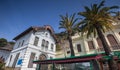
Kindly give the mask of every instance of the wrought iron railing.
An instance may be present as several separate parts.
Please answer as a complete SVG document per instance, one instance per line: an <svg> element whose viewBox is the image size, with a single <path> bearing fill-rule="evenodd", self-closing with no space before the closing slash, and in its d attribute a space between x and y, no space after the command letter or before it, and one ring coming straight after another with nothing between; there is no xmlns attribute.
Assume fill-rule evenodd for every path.
<svg viewBox="0 0 120 70"><path fill-rule="evenodd" d="M116 50L120 50L120 44L118 44L116 45L110 46L110 48L112 51ZM97 51L100 52L104 51L104 48L98 48Z"/></svg>
<svg viewBox="0 0 120 70"><path fill-rule="evenodd" d="M100 51L104 51L104 48L99 48L96 50Z"/></svg>
<svg viewBox="0 0 120 70"><path fill-rule="evenodd" d="M116 44L116 45L111 46L112 50L116 50L120 49L120 44Z"/></svg>

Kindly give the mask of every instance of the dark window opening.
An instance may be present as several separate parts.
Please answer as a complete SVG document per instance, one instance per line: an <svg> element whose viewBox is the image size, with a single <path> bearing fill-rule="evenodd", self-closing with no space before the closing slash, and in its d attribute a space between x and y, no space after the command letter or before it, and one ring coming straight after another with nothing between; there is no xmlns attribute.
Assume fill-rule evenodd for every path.
<svg viewBox="0 0 120 70"><path fill-rule="evenodd" d="M93 42L94 41L88 41L88 45L90 50L95 49Z"/></svg>
<svg viewBox="0 0 120 70"><path fill-rule="evenodd" d="M45 45L45 40L43 38L42 43L43 48Z"/></svg>
<svg viewBox="0 0 120 70"><path fill-rule="evenodd" d="M83 51L81 49L81 45L79 44L77 44L77 48L78 52L79 52Z"/></svg>
<svg viewBox="0 0 120 70"><path fill-rule="evenodd" d="M31 53L29 61L28 68L33 68L33 61L35 57L35 53Z"/></svg>
<svg viewBox="0 0 120 70"><path fill-rule="evenodd" d="M24 41L23 39L21 46L25 45L24 44Z"/></svg>
<svg viewBox="0 0 120 70"><path fill-rule="evenodd" d="M36 47L38 45L39 37L35 37L34 44Z"/></svg>

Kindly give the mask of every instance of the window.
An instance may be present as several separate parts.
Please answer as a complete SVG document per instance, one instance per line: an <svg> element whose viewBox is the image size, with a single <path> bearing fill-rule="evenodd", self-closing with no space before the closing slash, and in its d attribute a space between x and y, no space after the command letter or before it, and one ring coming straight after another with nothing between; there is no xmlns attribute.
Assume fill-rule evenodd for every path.
<svg viewBox="0 0 120 70"><path fill-rule="evenodd" d="M52 43L51 45L51 49L53 52L53 49L54 45Z"/></svg>
<svg viewBox="0 0 120 70"><path fill-rule="evenodd" d="M25 45L24 44L24 41L23 39L21 46Z"/></svg>
<svg viewBox="0 0 120 70"><path fill-rule="evenodd" d="M21 42L19 42L18 45L19 48L21 43Z"/></svg>
<svg viewBox="0 0 120 70"><path fill-rule="evenodd" d="M67 51L67 54L70 54L70 51Z"/></svg>
<svg viewBox="0 0 120 70"><path fill-rule="evenodd" d="M38 45L39 37L35 37L34 44L36 47Z"/></svg>
<svg viewBox="0 0 120 70"><path fill-rule="evenodd" d="M99 39L101 38L97 38L97 42L99 47L102 48L103 48L103 45L101 40Z"/></svg>
<svg viewBox="0 0 120 70"><path fill-rule="evenodd" d="M36 54L35 53L31 53L29 61L28 68L33 68L33 61L35 57Z"/></svg>
<svg viewBox="0 0 120 70"><path fill-rule="evenodd" d="M88 45L90 50L95 49L94 44L93 46L93 41L88 41Z"/></svg>
<svg viewBox="0 0 120 70"><path fill-rule="evenodd" d="M78 52L79 52L83 51L81 49L81 45L79 44L77 44L77 48Z"/></svg>
<svg viewBox="0 0 120 70"><path fill-rule="evenodd" d="M108 40L111 46L114 46L118 44L116 40L112 34L108 34L110 35L107 35Z"/></svg>
<svg viewBox="0 0 120 70"><path fill-rule="evenodd" d="M48 33L45 34L47 38L48 34Z"/></svg>
<svg viewBox="0 0 120 70"><path fill-rule="evenodd" d="M15 57L13 62L12 67L15 67L19 56L20 54L21 53L17 53Z"/></svg>
<svg viewBox="0 0 120 70"><path fill-rule="evenodd" d="M50 59L53 59L52 55L51 57L50 55Z"/></svg>
<svg viewBox="0 0 120 70"><path fill-rule="evenodd" d="M43 54L42 53L39 57L39 60L46 60L47 59L47 55ZM40 69L38 70L48 70L48 65L40 65Z"/></svg>
<svg viewBox="0 0 120 70"><path fill-rule="evenodd" d="M12 57L12 55L11 55L9 60L8 67L10 65Z"/></svg>
<svg viewBox="0 0 120 70"><path fill-rule="evenodd" d="M42 54L39 56L39 60L46 60L47 59L46 55Z"/></svg>
<svg viewBox="0 0 120 70"><path fill-rule="evenodd" d="M45 40L43 38L41 46L42 45L44 48L45 44Z"/></svg>
<svg viewBox="0 0 120 70"><path fill-rule="evenodd" d="M46 41L46 46L44 47L48 48L49 43L50 42Z"/></svg>

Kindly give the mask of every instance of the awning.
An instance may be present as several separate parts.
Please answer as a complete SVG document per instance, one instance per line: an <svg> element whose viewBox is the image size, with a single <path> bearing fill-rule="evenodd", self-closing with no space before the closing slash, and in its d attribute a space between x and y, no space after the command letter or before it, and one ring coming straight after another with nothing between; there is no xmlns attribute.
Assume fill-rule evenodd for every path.
<svg viewBox="0 0 120 70"><path fill-rule="evenodd" d="M89 55L79 56L78 56L66 58L53 59L45 60L41 60L33 61L33 63L38 64L54 64L52 63L59 64L70 63L74 63L78 62L76 63L81 62L87 62L91 60L98 59L102 58L102 55L92 54Z"/></svg>

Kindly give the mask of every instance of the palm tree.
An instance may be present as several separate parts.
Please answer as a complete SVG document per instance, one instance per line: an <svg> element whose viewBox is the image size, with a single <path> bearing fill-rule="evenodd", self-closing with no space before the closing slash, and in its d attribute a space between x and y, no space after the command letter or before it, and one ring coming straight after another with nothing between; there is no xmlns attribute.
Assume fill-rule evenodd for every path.
<svg viewBox="0 0 120 70"><path fill-rule="evenodd" d="M84 6L85 10L84 12L80 12L77 14L81 16L85 18L77 25L81 27L81 31L82 35L85 33L86 33L88 38L92 33L95 37L96 35L96 33L101 40L103 45L104 51L105 49L105 53L108 57L109 56L111 55L111 51L107 42L106 41L105 37L104 36L105 31L108 30L112 30L113 26L113 24L112 26L113 20L111 14L112 13L114 12L110 10L118 8L118 6L105 7L104 5L105 1L104 0L99 4L92 4L91 7L85 6L85 8ZM111 70L116 70L113 60L110 60L108 61L109 67Z"/></svg>
<svg viewBox="0 0 120 70"><path fill-rule="evenodd" d="M58 51L62 50L64 54L65 59L66 58L66 54L67 50L66 48L69 46L68 43L67 36L65 35L68 35L64 32L59 32L61 33L57 33L56 36L57 41L56 46L56 50Z"/></svg>
<svg viewBox="0 0 120 70"><path fill-rule="evenodd" d="M69 42L70 49L71 53L71 56L75 56L75 54L73 48L72 40L71 36L75 34L76 31L74 27L75 26L78 19L76 17L75 19L75 14L74 14L69 17L67 13L66 16L64 16L60 15L61 18L59 26L60 25L59 29L60 28L61 28L65 30L64 33L65 31L64 35L65 33L67 37L67 39Z"/></svg>

